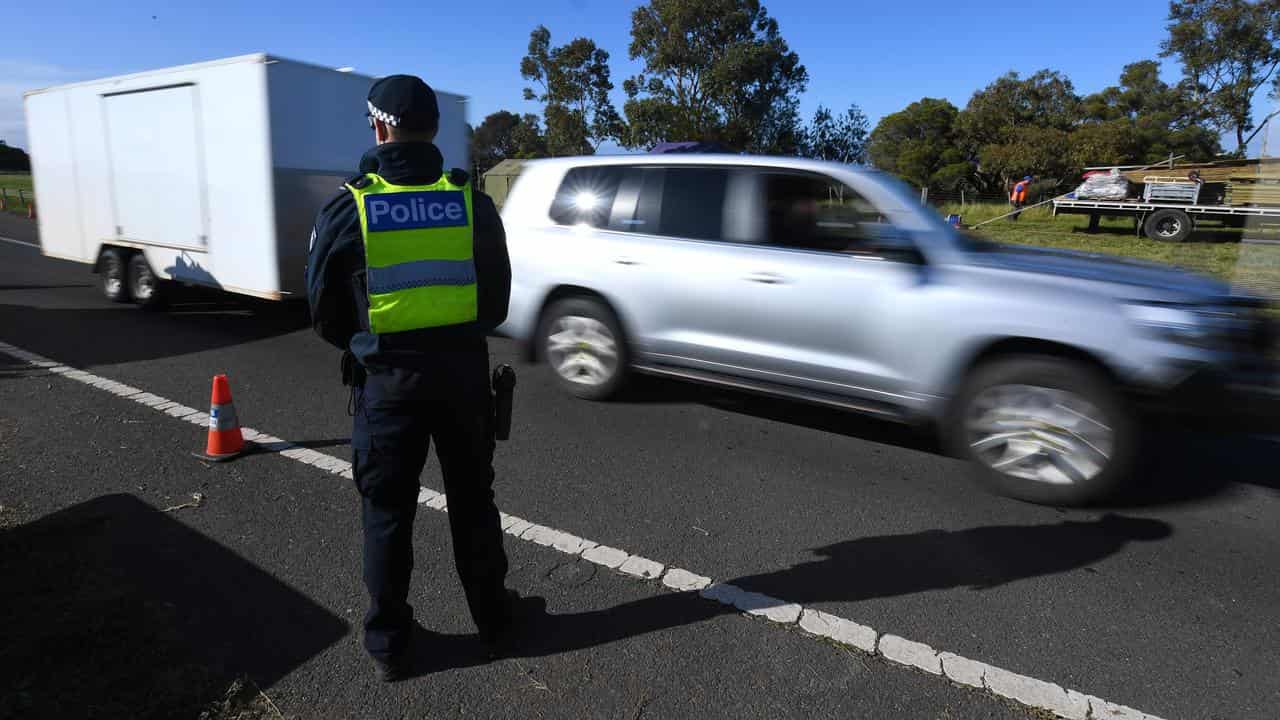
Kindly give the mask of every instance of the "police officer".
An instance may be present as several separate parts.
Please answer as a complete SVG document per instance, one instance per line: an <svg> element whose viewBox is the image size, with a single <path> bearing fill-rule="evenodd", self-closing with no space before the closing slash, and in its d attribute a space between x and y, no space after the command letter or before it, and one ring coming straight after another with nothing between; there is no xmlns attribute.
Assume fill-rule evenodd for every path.
<svg viewBox="0 0 1280 720"><path fill-rule="evenodd" d="M493 649L510 629L513 594L504 588L507 560L492 489L494 440L487 334L506 318L510 291L510 268L503 227L491 198L472 189L466 172L444 169L441 152L433 144L440 118L435 92L418 76L396 75L377 80L368 94L368 118L377 143L360 161L359 171L319 213L312 236L307 273L308 294L315 331L344 352L344 374L354 376L352 445L355 483L361 496L364 534L364 579L371 601L365 621L365 645L382 680L403 678L413 623L408 597L413 562L412 529L429 438L435 441L447 499L455 563L480 637Z"/></svg>

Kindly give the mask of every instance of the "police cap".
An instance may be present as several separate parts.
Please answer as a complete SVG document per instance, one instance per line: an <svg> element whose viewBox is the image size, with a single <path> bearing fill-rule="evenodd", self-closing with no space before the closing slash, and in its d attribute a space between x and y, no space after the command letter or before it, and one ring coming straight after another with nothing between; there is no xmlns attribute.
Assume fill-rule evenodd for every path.
<svg viewBox="0 0 1280 720"><path fill-rule="evenodd" d="M400 74L381 78L372 85L367 99L369 115L391 126L408 131L428 131L436 128L439 120L439 108L434 91L420 77Z"/></svg>

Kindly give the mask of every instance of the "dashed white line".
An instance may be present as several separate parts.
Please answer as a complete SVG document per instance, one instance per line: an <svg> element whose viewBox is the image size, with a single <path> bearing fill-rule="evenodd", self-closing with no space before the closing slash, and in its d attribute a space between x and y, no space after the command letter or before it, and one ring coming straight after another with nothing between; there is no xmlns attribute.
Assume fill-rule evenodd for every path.
<svg viewBox="0 0 1280 720"><path fill-rule="evenodd" d="M942 666L937 651L928 645L890 634L880 636L877 649L881 655L897 663L915 667L932 674L942 675Z"/></svg>
<svg viewBox="0 0 1280 720"><path fill-rule="evenodd" d="M877 635L875 629L811 608L805 608L799 622L800 627L807 632L830 639L838 643L856 648L870 654L876 653ZM979 675L979 681L974 687L983 688Z"/></svg>
<svg viewBox="0 0 1280 720"><path fill-rule="evenodd" d="M709 577L701 576L679 568L670 568L662 578L663 585L671 589L684 592L702 589L710 585L711 581Z"/></svg>
<svg viewBox="0 0 1280 720"><path fill-rule="evenodd" d="M834 615L742 588L679 568L669 568L655 561L504 513L500 522L505 533L592 562L641 580L660 580L663 586L680 592L698 591L701 596L782 625L798 625L804 632L904 665L1043 710L1071 720L1156 720L1160 718L1052 683L1016 673L947 652L892 634L881 634L870 627ZM196 425L208 425L209 416L171 400L64 365L1 341L0 351L34 366L92 386ZM241 434L265 449L347 479L353 478L351 463L246 427ZM447 513L447 496L425 487L420 490L418 503Z"/></svg>

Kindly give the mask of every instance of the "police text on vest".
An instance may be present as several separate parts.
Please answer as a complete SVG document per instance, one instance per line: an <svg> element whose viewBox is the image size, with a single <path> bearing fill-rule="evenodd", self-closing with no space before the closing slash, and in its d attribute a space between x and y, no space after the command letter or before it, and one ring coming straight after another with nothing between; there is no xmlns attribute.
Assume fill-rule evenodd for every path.
<svg viewBox="0 0 1280 720"><path fill-rule="evenodd" d="M446 227L459 227L468 225L465 201L462 191L426 191L372 194L364 197L367 228L371 232Z"/></svg>

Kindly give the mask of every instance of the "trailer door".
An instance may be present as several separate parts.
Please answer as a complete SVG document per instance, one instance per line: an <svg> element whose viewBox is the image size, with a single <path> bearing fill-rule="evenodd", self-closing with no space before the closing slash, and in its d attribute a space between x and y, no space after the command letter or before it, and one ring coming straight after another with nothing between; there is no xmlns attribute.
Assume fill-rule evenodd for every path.
<svg viewBox="0 0 1280 720"><path fill-rule="evenodd" d="M186 84L103 96L110 164L111 186L116 232L120 238L143 243L203 250L208 240L202 134L199 123L199 97L197 85Z"/></svg>

